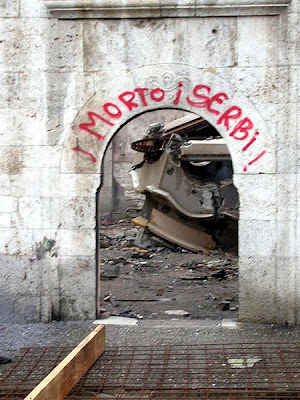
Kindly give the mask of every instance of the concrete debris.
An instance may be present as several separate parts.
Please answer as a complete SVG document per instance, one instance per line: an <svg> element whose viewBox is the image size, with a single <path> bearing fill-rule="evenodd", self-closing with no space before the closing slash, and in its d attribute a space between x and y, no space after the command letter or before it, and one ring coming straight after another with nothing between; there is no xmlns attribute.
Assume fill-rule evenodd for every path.
<svg viewBox="0 0 300 400"><path fill-rule="evenodd" d="M186 250L156 235L143 227L132 228L131 218L126 221L117 222L101 227L101 232L105 238L113 237L110 247L101 249L100 253L101 291L102 310L101 317L124 316L130 312L152 319L165 319L173 317L163 312L167 310L184 310L190 314L188 318L224 318L228 315L235 318L238 308L238 292L237 279L238 275L237 258L235 254L222 251L218 249L197 253ZM128 231L132 236L131 228L137 235L140 230L148 231L148 242L144 249L139 245L128 245Z"/></svg>
<svg viewBox="0 0 300 400"><path fill-rule="evenodd" d="M216 295L215 297L212 293L208 293L210 294L207 294L205 298L207 299L205 300L213 301L217 300Z"/></svg>
<svg viewBox="0 0 300 400"><path fill-rule="evenodd" d="M223 301L220 303L221 309L222 311L226 311L230 309L230 301Z"/></svg>
<svg viewBox="0 0 300 400"><path fill-rule="evenodd" d="M118 314L120 316L129 318L133 318L139 320L143 319L143 316L140 314L136 312L131 310L130 308L129 310L127 310Z"/></svg>
<svg viewBox="0 0 300 400"><path fill-rule="evenodd" d="M0 364L6 364L11 362L12 361L11 359L6 357L0 356Z"/></svg>
<svg viewBox="0 0 300 400"><path fill-rule="evenodd" d="M178 245L185 249L196 252L214 249L216 244L228 248L237 247L237 222L239 215L239 200L237 191L232 181L233 171L229 152L225 142L218 133L207 121L195 116L188 121L184 118L174 121L162 129L161 125L157 123L157 129L160 133L153 136L150 127L144 139L132 143L132 148L137 151L131 176L134 189L138 192L146 195L145 205L142 211L142 215L133 221L137 225L148 229L156 235ZM158 212L159 223L154 223L155 217ZM195 243L194 239L198 235L200 239L199 243ZM205 240L206 235L210 235L210 240ZM138 242L143 243L141 234Z"/></svg>
<svg viewBox="0 0 300 400"><path fill-rule="evenodd" d="M115 316L111 316L111 317L104 319L95 320L93 323L93 324L102 325L135 325L139 322L137 320L132 318Z"/></svg>
<svg viewBox="0 0 300 400"><path fill-rule="evenodd" d="M102 269L100 274L100 278L105 280L106 279L113 279L118 278L120 270L120 268L118 264L116 265L105 265Z"/></svg>
<svg viewBox="0 0 300 400"><path fill-rule="evenodd" d="M203 251L206 249L211 250L215 248L215 243L212 239L211 235L209 235L203 231L197 230L192 228L156 209L152 209L151 218L148 226L149 230L157 235L161 236L169 241L189 250L196 252Z"/></svg>
<svg viewBox="0 0 300 400"><path fill-rule="evenodd" d="M182 310L168 310L164 311L164 313L171 316L186 317L190 315L189 312Z"/></svg>
<svg viewBox="0 0 300 400"><path fill-rule="evenodd" d="M232 369L239 369L250 368L254 367L254 365L263 360L260 358L256 357L254 358L236 358L238 359L230 358L228 359L228 363Z"/></svg>
<svg viewBox="0 0 300 400"><path fill-rule="evenodd" d="M196 273L191 271L189 272L184 273L186 274L181 275L181 279L184 280L202 280L207 280L207 274L204 272Z"/></svg>

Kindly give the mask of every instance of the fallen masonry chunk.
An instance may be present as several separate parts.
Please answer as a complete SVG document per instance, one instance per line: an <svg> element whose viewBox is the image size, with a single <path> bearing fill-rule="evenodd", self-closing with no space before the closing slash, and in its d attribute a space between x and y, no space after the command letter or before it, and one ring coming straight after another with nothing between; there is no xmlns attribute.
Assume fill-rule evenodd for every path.
<svg viewBox="0 0 300 400"><path fill-rule="evenodd" d="M186 317L190 315L189 312L182 310L167 310L165 311L164 312L164 313L171 316L175 316Z"/></svg>
<svg viewBox="0 0 300 400"><path fill-rule="evenodd" d="M100 274L100 278L104 280L118 278L119 274L119 269L120 271L119 265L107 265L102 267L102 270Z"/></svg>
<svg viewBox="0 0 300 400"><path fill-rule="evenodd" d="M0 364L4 364L9 363L12 361L11 359L6 357L0 356Z"/></svg>
<svg viewBox="0 0 300 400"><path fill-rule="evenodd" d="M205 273L201 273L187 272L184 274L180 276L181 280L206 280L207 278L207 274Z"/></svg>
<svg viewBox="0 0 300 400"><path fill-rule="evenodd" d="M222 301L220 305L221 305L221 309L222 311L226 311L230 309L230 302L228 301Z"/></svg>

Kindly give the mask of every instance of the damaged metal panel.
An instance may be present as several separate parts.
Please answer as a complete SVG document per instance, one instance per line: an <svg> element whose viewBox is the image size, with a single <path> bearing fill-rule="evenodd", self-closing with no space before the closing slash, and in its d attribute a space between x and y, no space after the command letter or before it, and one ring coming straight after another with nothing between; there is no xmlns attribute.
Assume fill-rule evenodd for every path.
<svg viewBox="0 0 300 400"><path fill-rule="evenodd" d="M196 252L208 250L213 250L216 245L214 241L211 236L203 231L191 227L167 215L160 211L153 209L151 214L151 218L149 224L148 222L148 227L151 232L180 246L191 251Z"/></svg>
<svg viewBox="0 0 300 400"><path fill-rule="evenodd" d="M176 209L181 213L192 218L212 218L214 215L214 208L211 202L205 202L201 205L197 196L193 192L193 183L185 174L181 167L177 167L171 164L166 151L156 163L145 163L143 167L130 172L134 189L140 193L144 193L148 192ZM140 152L134 161L135 163L140 162L143 158Z"/></svg>
<svg viewBox="0 0 300 400"><path fill-rule="evenodd" d="M238 194L232 180L233 171L229 151L224 140L210 124L201 118L193 116L187 116L164 126L157 124L150 126L144 138L132 144L132 148L137 150L131 174L134 189L140 193L146 194L146 203L153 202L147 215L142 215L147 218L151 218L148 227L152 232L170 241L193 251L198 251L202 248L211 249L215 247L210 243L215 243L212 237L218 237L221 228L227 230L219 221L224 219L237 220L239 203ZM203 239L203 234L209 236L211 241L204 244L197 241L199 234ZM169 210L173 211L173 216L170 216Z"/></svg>

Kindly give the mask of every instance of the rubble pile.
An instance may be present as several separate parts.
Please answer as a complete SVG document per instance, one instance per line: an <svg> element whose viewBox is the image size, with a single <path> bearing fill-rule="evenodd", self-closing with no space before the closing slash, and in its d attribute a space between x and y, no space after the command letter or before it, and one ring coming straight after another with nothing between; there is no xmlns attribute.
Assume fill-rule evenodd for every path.
<svg viewBox="0 0 300 400"><path fill-rule="evenodd" d="M138 192L146 195L146 200L141 215L146 221L145 225L152 233L186 249L196 252L214 249L217 245L227 249L237 246L237 226L239 215L239 200L237 191L233 183L233 169L228 148L224 140L214 128L205 120L195 115L189 115L164 126L157 124L150 125L144 138L132 143L132 147L137 153L132 165L131 176L134 189ZM140 237L142 245L144 239Z"/></svg>
<svg viewBox="0 0 300 400"><path fill-rule="evenodd" d="M115 316L125 316L138 319L144 318L151 319L190 318L195 319L216 318L231 318L236 316L238 308L238 278L237 257L235 253L224 252L220 249L197 254L175 245L147 231L147 242L140 246L136 246L136 239L140 231L147 228L134 226L131 222L131 218L121 220L101 225L100 245L101 249L101 291L102 317Z"/></svg>

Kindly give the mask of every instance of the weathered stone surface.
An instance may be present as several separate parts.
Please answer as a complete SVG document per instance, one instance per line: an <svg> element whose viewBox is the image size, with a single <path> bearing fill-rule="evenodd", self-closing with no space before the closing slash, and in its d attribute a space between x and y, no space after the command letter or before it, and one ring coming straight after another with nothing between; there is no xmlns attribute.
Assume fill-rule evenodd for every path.
<svg viewBox="0 0 300 400"><path fill-rule="evenodd" d="M95 276L95 270L94 266L95 260L94 256L88 257L82 257L74 256L72 257L60 257L59 262L60 288L60 301L59 315L60 319L71 319L75 320L82 319L94 319L96 315L95 304L96 281Z"/></svg>
<svg viewBox="0 0 300 400"><path fill-rule="evenodd" d="M72 229L76 230L79 229L92 229L95 227L96 215L96 203L95 198L91 197L56 197L51 200L52 228Z"/></svg>
<svg viewBox="0 0 300 400"><path fill-rule="evenodd" d="M3 173L11 175L16 175L21 173L23 165L23 148L20 146L13 146L9 147L0 147L0 173Z"/></svg>
<svg viewBox="0 0 300 400"><path fill-rule="evenodd" d="M246 17L242 17L238 18L238 23L237 62L239 67L268 66L273 66L278 64L278 53L279 49L278 44L279 37L278 24L278 16L268 17L254 17L250 18ZM249 32L251 32L251 40L249 40Z"/></svg>
<svg viewBox="0 0 300 400"><path fill-rule="evenodd" d="M9 18L7 17L18 17L19 13L19 1L21 0L2 0L0 6L0 15L1 19L3 17Z"/></svg>
<svg viewBox="0 0 300 400"><path fill-rule="evenodd" d="M277 193L277 186L276 182L277 176L269 174L263 175L250 175L234 174L234 185L238 188L240 203L239 211L241 220L272 221L276 220L277 216L277 203L276 199Z"/></svg>

